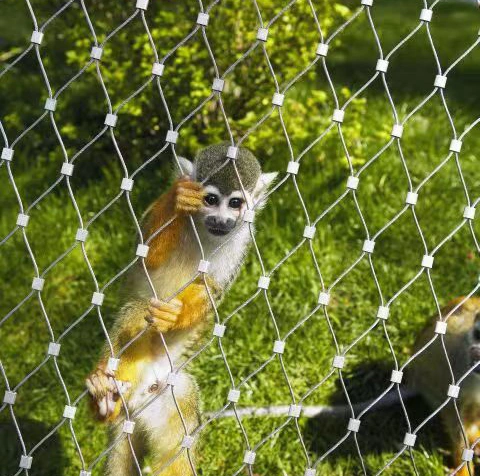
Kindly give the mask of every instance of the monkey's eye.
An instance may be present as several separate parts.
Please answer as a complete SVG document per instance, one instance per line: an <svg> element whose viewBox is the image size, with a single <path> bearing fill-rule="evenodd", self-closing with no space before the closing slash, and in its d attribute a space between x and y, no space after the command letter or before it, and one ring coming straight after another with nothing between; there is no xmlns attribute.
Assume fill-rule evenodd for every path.
<svg viewBox="0 0 480 476"><path fill-rule="evenodd" d="M204 199L204 201L207 205L212 206L218 205L219 201L219 197L217 195L213 194L207 194Z"/></svg>
<svg viewBox="0 0 480 476"><path fill-rule="evenodd" d="M160 386L156 383L152 384L149 388L149 392L151 393L155 393L154 392L158 391L159 387Z"/></svg>
<svg viewBox="0 0 480 476"><path fill-rule="evenodd" d="M238 209L242 207L243 201L241 198L231 198L229 202L229 207L234 209Z"/></svg>

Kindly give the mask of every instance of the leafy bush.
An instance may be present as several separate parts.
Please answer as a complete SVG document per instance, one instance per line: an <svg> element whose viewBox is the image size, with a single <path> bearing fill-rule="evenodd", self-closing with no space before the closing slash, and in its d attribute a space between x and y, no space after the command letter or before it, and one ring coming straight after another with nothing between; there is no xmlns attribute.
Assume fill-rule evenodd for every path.
<svg viewBox="0 0 480 476"><path fill-rule="evenodd" d="M245 54L254 42L259 21L254 7L239 0L216 3L210 11L210 20L204 36L200 29L170 56L173 49L194 29L199 6L194 2L152 2L144 17L160 59L165 58L165 70L161 85L175 126L209 96L217 67L220 75ZM276 89L268 64L266 53L281 89L315 59L316 44L321 40L309 2L297 2L271 25L265 54L260 45L226 75L225 89L222 98L234 140L238 140L269 111L271 98ZM99 68L114 109L151 78L151 67L156 58L140 13L135 17L107 41ZM152 80L141 93L121 107L116 132L121 150L131 171L162 147L169 124L156 82ZM44 42L40 50L53 92L57 91L88 62L93 37L80 5L75 3L46 27ZM91 64L86 71L60 94L55 115L67 151L70 157L101 129L107 108L107 100L98 79L95 64ZM323 74L320 60L307 74L308 88L294 86L288 91L284 109L288 134L298 153L328 124L334 104L325 80L318 82L318 76ZM6 100L4 125L11 139L40 115L47 92L33 51L0 81L0 92ZM178 151L190 156L202 145L229 139L219 100L213 100L195 112L190 121L182 125ZM131 16L133 10L111 0L87 4L89 17L99 42L105 40L112 30ZM262 157L280 156L283 164L287 161L284 135L278 118L263 125L246 143ZM63 158L55 135L38 128L30 132L27 140L19 144L25 155L34 153L44 168L48 163L57 166ZM323 34L327 34L350 13L347 7L323 0L316 8ZM91 166L86 178L95 178L103 158L113 151L108 141L98 141L87 152ZM279 13L277 2L270 0L261 3L260 7L265 23ZM33 9L46 17L53 12L50 2L39 1ZM345 133L360 137L361 121L353 121ZM339 92L342 99L349 95L348 89ZM213 53L212 58L206 45L208 41Z"/></svg>

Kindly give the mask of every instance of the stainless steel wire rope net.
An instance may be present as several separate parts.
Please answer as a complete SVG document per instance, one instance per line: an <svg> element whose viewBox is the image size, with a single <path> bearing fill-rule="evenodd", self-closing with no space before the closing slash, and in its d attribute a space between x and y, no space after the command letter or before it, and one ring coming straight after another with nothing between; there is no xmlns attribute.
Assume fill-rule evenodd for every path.
<svg viewBox="0 0 480 476"><path fill-rule="evenodd" d="M312 45L312 61L285 84L280 83L271 61L268 42L269 29L287 15L294 15L295 0L279 4L271 19L265 19L260 2L253 0L252 4L257 14L256 37L223 73L217 65L217 56L209 41L209 22L223 6L220 0L205 5L199 0L197 18L188 34L169 51L160 54L148 22L149 0L137 0L129 15L99 42L85 0L68 0L42 24L38 24L35 4L25 0L33 25L30 43L15 56L0 73L0 81L30 56L36 58L47 98L42 113L16 137L12 137L0 117L0 130L3 143L1 158L2 186L10 187L16 198L19 215L7 234L1 237L0 249L16 236L21 236L34 271L30 291L25 295L18 295L18 303L0 319L0 326L15 318L16 312L32 300L38 301L50 340L44 360L35 363L24 377L12 379L6 366L0 363L4 392L0 413L9 414L15 430L10 436L20 443L22 454L16 475L33 473L37 451L64 427L70 432L82 469L81 476L92 475L119 440L130 439L135 418L142 408L131 414L123 400L126 424L122 435L90 462L85 459L74 426L77 406L88 397L86 390L74 396L66 384L61 359L61 347L72 331L90 315L95 314L105 338L112 349L111 359L121 359L121 354L138 336L117 355L113 353L102 305L112 286L138 261L142 262L147 279L151 282L144 260L151 240L174 222L175 216L160 228L147 241L142 234L139 217L132 203L135 181L170 153L179 168L178 153L184 127L211 102L217 103L221 111L228 140L233 148L241 146L274 116L278 117L285 150L285 169L268 196L273 197L287 184L292 184L305 215L305 228L299 231L298 242L267 269L252 226L255 209L247 211L242 227L250 227L254 258L261 270L261 276L251 276L259 284L247 301L235 303L234 311L226 315L219 310L205 277L209 260L196 233L202 260L199 270L177 294L197 278L202 278L209 295L214 316L211 334L188 359L180 362L171 360L171 375L187 368L208 349L215 345L225 367L231 388L223 406L205 416L200 426L179 446L177 455L190 451L192 442L225 412L232 409L244 446L243 462L233 474L253 473L257 457L286 427L294 427L299 449L305 456L304 476L314 476L318 465L351 439L363 473L367 474L360 443L362 419L393 389L397 390L405 421L406 436L397 453L375 472L380 474L396 464L397 459L406 452L416 473L414 449L417 435L455 397L455 392L446 393L444 402L416 426L412 425L400 391L403 373L416 358L416 353L404 361L397 357L389 335L389 314L397 299L424 276L427 280L442 323L454 318L455 307L446 315L441 315L439 300L431 275L436 255L462 229L468 230L478 253L480 249L472 223L479 199L466 185L461 166L461 150L480 121L480 116L461 132L457 131L445 97L449 76L461 62L475 50L480 42L478 36L448 67L443 67L429 28L440 0L419 8L418 23L392 50L384 51L372 13L374 0L361 0L345 21L327 36L322 30L313 0L306 1L310 8L312 25L318 32L318 43ZM147 34L152 63L149 78L115 106L110 98L108 85L102 75L102 58L109 42L135 22L141 24ZM321 288L316 305L284 334L279 329L275 308L271 304L270 280L301 248L307 248ZM57 103L86 72L94 72L101 86L107 106L104 125L73 154L68 153L56 120ZM272 326L271 356L243 378L234 374L221 343L225 330L241 311L258 299L265 300ZM249 59L255 52L260 52L274 85L266 112L255 124L238 135L230 128L229 113L223 102L224 87L237 67ZM210 95L198 101L192 100L192 111L175 124L165 93L164 71L183 45L197 40L208 52L214 74ZM341 143L348 168L344 190L313 219L297 182L302 162L313 148L320 147L327 134L336 134ZM441 101L451 128L450 145L441 162L435 165L419 184L414 186L402 146L403 133L412 119L437 97ZM383 87L393 117L391 135L361 167L354 166L343 130L345 117L355 99L363 97L374 83ZM42 42L56 20L74 6L80 10L91 35L90 57L84 66L55 91L51 87L48 69L45 65ZM343 374L350 352L375 329L381 329L395 364L391 379L380 394L364 409L357 411L347 389ZM378 50L378 60L370 78L343 103L331 79L328 53L349 25L364 18ZM295 150L284 117L283 106L293 88L304 80L306 74L317 70L323 74L326 86L335 104L330 123L303 150ZM91 304L59 333L54 333L42 293L51 272L75 250L79 250L91 276ZM122 118L122 111L148 88L160 99L169 127L157 150L132 170L123 154L117 124ZM376 241L404 216L410 216L425 249L414 274L391 296L384 295L377 277L374 255ZM357 197L361 177L390 150L396 150L409 186L398 209L377 232L370 230ZM390 61L420 32L426 34L438 70L428 94L408 111L399 112L390 92L388 74ZM351 415L343 436L314 458L310 453L299 420L303 406L315 391L335 378L339 379ZM28 204L22 196L15 177L16 147L31 131L47 123L64 156L57 179ZM465 195L465 207L455 226L432 247L427 247L425 233L416 215L417 200L432 179L453 161ZM53 365L55 377L62 387L65 407L57 422L32 446L27 446L16 416L16 401L26 383L46 365ZM93 145L107 139L113 146L115 162L120 165L123 176L115 196L86 220L70 182L77 164ZM362 264L367 263L368 276L378 289L378 309L365 330L349 342L339 342L328 306L337 286ZM260 438L248 432L237 406L242 390L274 361L278 361L291 398L286 404L285 418L276 420L274 430ZM120 205L137 230L138 247L130 253L128 264L104 281L99 281L86 248L89 233L116 203ZM65 189L78 217L77 230L69 247L62 249L46 268L37 265L38 258L30 244L29 222L35 219L35 208L60 188ZM353 250L342 272L329 283L322 276L322 265L312 244L316 232L324 226L333 210L346 203L354 208L363 226L365 239L361 250ZM313 316L322 316L331 338L333 360L330 368L318 368L318 381L309 384L307 392L298 393L284 363L284 352L290 338L302 327L308 327ZM431 340L419 353L444 336L445 325L441 323ZM463 380L475 370L475 366L451 384L461 389ZM465 300L480 288L476 281L470 289L464 289ZM200 474L195 462L190 458L192 474ZM236 167L235 161L226 157L224 165ZM176 399L173 378L167 386ZM465 460L453 475L469 462L467 451ZM140 464L130 444L140 474ZM448 366L451 357L444 348ZM457 409L458 426L463 426ZM476 449L477 441L466 450Z"/></svg>

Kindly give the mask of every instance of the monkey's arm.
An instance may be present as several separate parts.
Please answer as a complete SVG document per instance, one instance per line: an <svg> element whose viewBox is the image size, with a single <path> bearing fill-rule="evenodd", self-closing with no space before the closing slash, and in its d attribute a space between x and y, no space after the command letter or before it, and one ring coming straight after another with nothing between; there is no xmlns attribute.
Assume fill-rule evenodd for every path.
<svg viewBox="0 0 480 476"><path fill-rule="evenodd" d="M169 190L155 201L150 208L143 229L145 240L153 236L149 244L150 248L148 256L145 260L146 264L149 269L155 269L166 260L177 246L182 235L185 231L185 227L189 226L188 221L188 214L195 213L202 205L204 194L202 185L185 177L177 180ZM167 225L162 230L155 235L155 234L163 225ZM176 218L170 224L169 221L176 215Z"/></svg>
<svg viewBox="0 0 480 476"><path fill-rule="evenodd" d="M113 349L113 354L116 355L129 343L148 327L146 320L149 314L148 305L148 300L133 300L125 304L120 310L112 328L108 333L109 342L105 345L101 358L96 367L98 369L106 370L108 360L111 356ZM129 347L127 347L123 353L129 353Z"/></svg>
<svg viewBox="0 0 480 476"><path fill-rule="evenodd" d="M119 352L122 348L139 335L148 326L145 319L149 316L148 301L144 300L136 300L127 303L122 308L116 321L114 326L109 334L112 342L113 349L115 354ZM106 350L109 355L111 350L108 346ZM128 353L128 348L124 351Z"/></svg>

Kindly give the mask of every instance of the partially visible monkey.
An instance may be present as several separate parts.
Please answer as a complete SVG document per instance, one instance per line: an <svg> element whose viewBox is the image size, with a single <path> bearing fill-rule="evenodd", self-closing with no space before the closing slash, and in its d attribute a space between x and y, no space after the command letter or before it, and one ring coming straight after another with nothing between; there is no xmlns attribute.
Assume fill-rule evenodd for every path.
<svg viewBox="0 0 480 476"><path fill-rule="evenodd" d="M465 429L468 447L473 444L480 436L480 363L480 298L469 298L449 317L447 331L444 337L445 347L449 357L455 379L457 380L470 369L476 365L473 372L460 384L461 388L457 403L461 419ZM446 399L449 386L452 382L445 358L445 353L438 338L430 347L419 355L412 364L407 377L409 386L423 396L433 409L439 407ZM465 444L453 403L451 402L442 410L441 415L453 449L455 466L459 466L462 462L462 454ZM421 334L415 346L415 351L420 350L434 335L436 318ZM451 303L442 310L442 316L446 315L460 303L464 298L458 298ZM463 476L474 475L473 463L470 463L471 474L466 465L457 474Z"/></svg>
<svg viewBox="0 0 480 476"><path fill-rule="evenodd" d="M166 381L171 368L160 334L164 336L170 355L174 363L198 340L209 321L211 303L202 277L188 284L197 271L202 256L189 216L193 218L205 255L210 262L206 281L217 302L235 277L244 257L251 238L249 227L242 220L245 210L254 206L258 209L265 200L267 191L277 173L262 173L261 166L253 154L246 148L239 148L235 162L244 189L243 191L233 166L230 162L219 170L226 160L228 145L218 144L202 150L197 156L194 163L182 158L180 162L187 176L179 177L171 188L150 206L143 227L144 240L152 237L145 263L158 298L153 300L150 285L140 264L130 272L125 288L125 300L112 329L109 333L115 354L135 338L149 322L149 328L122 353L119 368L115 371L106 367L111 353L108 345L96 369L87 379L86 383L99 419L113 424L112 441L121 433L124 416L119 391L123 394L130 412L137 410L152 396L159 396L135 418L135 430L131 437L136 456L151 455L153 471L158 471L177 453L185 433L184 427ZM173 389L188 432L192 432L199 424L199 403L197 386L193 378L185 372L179 372ZM110 453L107 463L107 476L131 476L138 473L128 440L124 438ZM191 473L191 467L185 451L162 472L162 476L186 476ZM176 219L154 237L155 232L175 215ZM168 302L163 301L186 286L176 297ZM225 245L215 254L209 255L222 244ZM115 386L114 377L120 383ZM233 233L237 234L227 242Z"/></svg>

